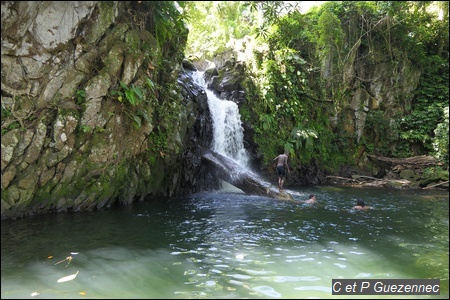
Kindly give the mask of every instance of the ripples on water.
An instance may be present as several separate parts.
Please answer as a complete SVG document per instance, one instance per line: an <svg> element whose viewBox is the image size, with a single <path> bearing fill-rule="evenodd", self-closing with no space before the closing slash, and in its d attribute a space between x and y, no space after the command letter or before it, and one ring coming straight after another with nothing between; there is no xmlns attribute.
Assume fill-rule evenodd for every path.
<svg viewBox="0 0 450 300"><path fill-rule="evenodd" d="M366 189L345 189L333 187L290 190L296 200L306 200L311 192L317 195L318 205L301 204L297 201L282 201L230 192L203 193L181 198L154 199L125 208L117 208L102 212L45 216L2 223L2 298L196 298L347 298L331 295L331 279L346 278L441 278L442 295L435 298L448 298L448 193L424 193ZM355 212L350 210L356 198L362 197L374 209L367 212ZM58 279L78 272L76 279L58 284ZM54 264L70 255L74 258L69 263Z"/></svg>

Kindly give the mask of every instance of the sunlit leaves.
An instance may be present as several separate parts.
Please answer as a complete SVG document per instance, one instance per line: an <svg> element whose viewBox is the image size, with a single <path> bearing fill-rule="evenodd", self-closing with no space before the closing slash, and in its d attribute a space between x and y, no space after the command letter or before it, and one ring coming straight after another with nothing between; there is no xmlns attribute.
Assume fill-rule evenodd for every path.
<svg viewBox="0 0 450 300"><path fill-rule="evenodd" d="M178 39L181 37L181 33L186 31L185 25L186 15L182 14L184 11L179 9L176 5L174 1L144 1L150 3L146 5L151 5L154 12L153 19L154 17L155 30L155 34L159 44L162 45L166 44L170 40L174 39Z"/></svg>
<svg viewBox="0 0 450 300"><path fill-rule="evenodd" d="M318 41L318 45L327 51L340 50L342 46L344 38L344 33L341 26L341 22L338 17L329 11L324 11L319 18L317 28L319 37Z"/></svg>
<svg viewBox="0 0 450 300"><path fill-rule="evenodd" d="M120 82L120 84L123 90L121 91L113 91L112 94L116 94L118 95L118 99L121 103L123 100L123 96L125 96L125 98L130 104L134 106L140 104L144 98L144 94L142 89L138 87L133 84L129 87L124 82Z"/></svg>
<svg viewBox="0 0 450 300"><path fill-rule="evenodd" d="M318 135L316 131L312 129L304 127L300 125L296 127L291 131L291 141L297 150L300 149L312 149L312 148L314 144L314 139L318 139Z"/></svg>
<svg viewBox="0 0 450 300"><path fill-rule="evenodd" d="M257 25L256 17L245 4L243 1L187 1L185 7L186 11L190 17L187 23L189 30L189 35L185 53L187 57L191 55L211 60L220 49L226 49L227 43L234 39L240 39L248 35L252 35Z"/></svg>

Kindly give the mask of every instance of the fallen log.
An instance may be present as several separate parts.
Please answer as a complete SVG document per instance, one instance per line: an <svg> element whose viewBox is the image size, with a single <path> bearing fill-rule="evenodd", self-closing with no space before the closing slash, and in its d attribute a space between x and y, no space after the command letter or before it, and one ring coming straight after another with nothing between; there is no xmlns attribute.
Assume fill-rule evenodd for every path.
<svg viewBox="0 0 450 300"><path fill-rule="evenodd" d="M380 180L379 178L371 177L372 176L358 175L352 175L353 180L354 179L361 178L359 179L372 180Z"/></svg>
<svg viewBox="0 0 450 300"><path fill-rule="evenodd" d="M350 182L361 183L355 179L347 177L334 176L328 175L330 176L326 176L326 178L337 179L337 180Z"/></svg>
<svg viewBox="0 0 450 300"><path fill-rule="evenodd" d="M215 168L216 174L219 178L242 190L244 193L250 194L271 197L271 198L287 200L293 200L293 196L284 191L280 192L269 183L264 181L256 174L240 165L235 161L214 151L209 151L203 155L203 159L210 163Z"/></svg>
<svg viewBox="0 0 450 300"><path fill-rule="evenodd" d="M448 183L450 182L448 181L444 181L446 182L440 182L440 183L425 187L422 189L428 189L438 186Z"/></svg>
<svg viewBox="0 0 450 300"><path fill-rule="evenodd" d="M352 175L352 178L346 177L333 176L329 175L331 176L326 176L326 178L337 180L344 184L348 184L352 186L371 187L384 187L389 184L396 184L403 187L408 187L411 182L407 180L403 179L397 179L377 178L368 176L360 175Z"/></svg>
<svg viewBox="0 0 450 300"><path fill-rule="evenodd" d="M396 166L398 165L403 166L406 168L414 168L436 166L442 165L442 163L438 162L435 157L423 155L405 158L392 158L373 155L369 155L367 156L373 160L385 163L391 166Z"/></svg>

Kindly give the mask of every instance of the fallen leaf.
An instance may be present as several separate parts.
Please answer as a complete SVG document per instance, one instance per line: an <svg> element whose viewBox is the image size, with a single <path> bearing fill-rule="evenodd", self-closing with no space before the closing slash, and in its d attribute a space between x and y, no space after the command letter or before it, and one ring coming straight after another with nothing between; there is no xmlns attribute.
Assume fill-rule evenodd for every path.
<svg viewBox="0 0 450 300"><path fill-rule="evenodd" d="M59 281L56 282L64 282L69 281L75 279L77 275L79 272L78 270L76 273L68 276L63 277L57 280Z"/></svg>

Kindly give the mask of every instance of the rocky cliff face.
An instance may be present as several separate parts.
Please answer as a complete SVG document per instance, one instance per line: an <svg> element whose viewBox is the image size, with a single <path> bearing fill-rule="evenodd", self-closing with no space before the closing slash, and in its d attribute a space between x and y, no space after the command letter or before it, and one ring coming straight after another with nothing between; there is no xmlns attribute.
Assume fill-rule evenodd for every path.
<svg viewBox="0 0 450 300"><path fill-rule="evenodd" d="M174 35L177 40L167 40L163 46L156 39L151 4L143 2L57 1L3 1L1 5L2 31L2 79L1 89L2 117L1 164L2 178L1 219L20 217L52 211L74 211L98 209L120 203L129 204L148 195L173 195L198 191L210 179L200 163L203 148L208 148L211 141L211 123L205 94L181 68L181 59L187 32L182 30Z"/></svg>

